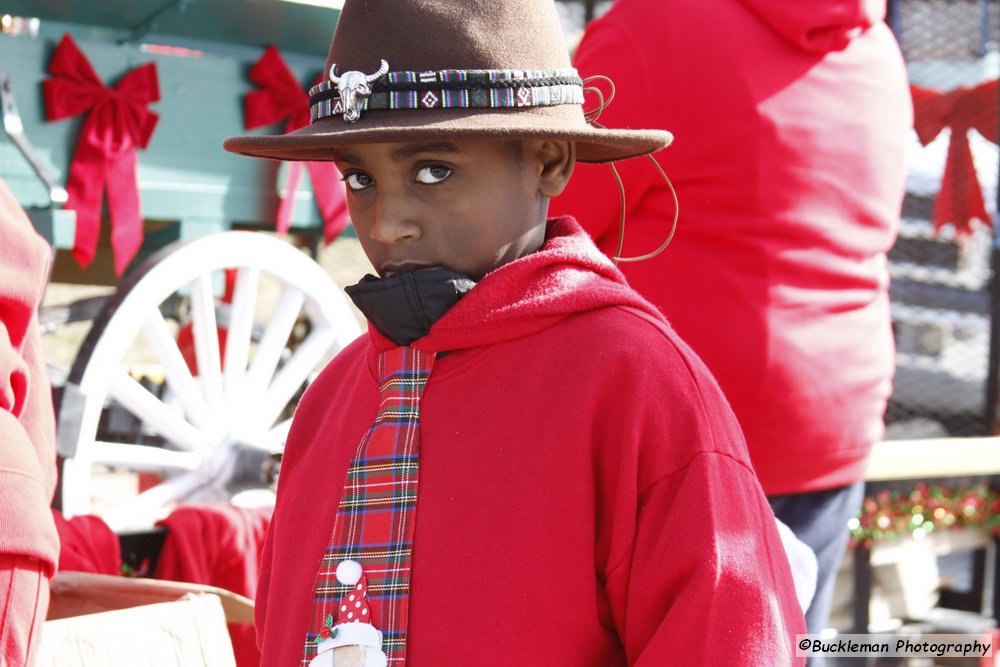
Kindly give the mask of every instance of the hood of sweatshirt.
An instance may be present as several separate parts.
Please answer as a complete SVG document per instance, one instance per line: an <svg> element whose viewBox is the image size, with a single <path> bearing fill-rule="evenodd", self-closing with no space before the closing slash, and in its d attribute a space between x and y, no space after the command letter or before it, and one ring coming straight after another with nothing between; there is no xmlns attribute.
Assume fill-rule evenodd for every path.
<svg viewBox="0 0 1000 667"><path fill-rule="evenodd" d="M662 318L658 310L629 287L624 277L611 261L596 248L590 238L572 217L549 220L546 241L540 250L502 266L487 275L431 327L427 335L412 343L413 348L438 352L486 346L526 336L548 328L567 316L604 307L629 306ZM380 352L397 345L370 325L369 332L375 352Z"/></svg>
<svg viewBox="0 0 1000 667"><path fill-rule="evenodd" d="M805 51L819 53L842 50L847 47L851 40L878 22L884 20L886 12L886 0L741 0L745 4L776 32L792 45Z"/></svg>

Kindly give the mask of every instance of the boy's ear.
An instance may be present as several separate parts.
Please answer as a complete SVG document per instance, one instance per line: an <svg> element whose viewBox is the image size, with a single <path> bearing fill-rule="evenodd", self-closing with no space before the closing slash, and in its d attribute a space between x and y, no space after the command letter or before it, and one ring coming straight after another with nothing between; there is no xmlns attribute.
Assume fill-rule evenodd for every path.
<svg viewBox="0 0 1000 667"><path fill-rule="evenodd" d="M537 141L536 156L538 161L539 193L547 198L553 198L559 195L565 188L573 172L576 160L576 143L571 141L551 140Z"/></svg>

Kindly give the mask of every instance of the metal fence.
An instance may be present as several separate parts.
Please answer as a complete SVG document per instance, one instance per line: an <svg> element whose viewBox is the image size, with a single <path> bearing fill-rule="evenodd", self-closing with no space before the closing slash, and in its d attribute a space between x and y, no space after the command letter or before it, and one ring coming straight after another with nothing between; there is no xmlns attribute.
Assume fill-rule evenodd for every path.
<svg viewBox="0 0 1000 667"><path fill-rule="evenodd" d="M993 431L997 396L997 334L994 314L997 290L992 264L995 234L990 221L996 217L998 181L998 75L1000 71L1000 2L987 0L897 0L890 4L888 18L904 53L914 95L916 132L909 148L909 170L899 239L890 253L893 323L897 346L897 374L886 416L887 438L985 434Z"/></svg>

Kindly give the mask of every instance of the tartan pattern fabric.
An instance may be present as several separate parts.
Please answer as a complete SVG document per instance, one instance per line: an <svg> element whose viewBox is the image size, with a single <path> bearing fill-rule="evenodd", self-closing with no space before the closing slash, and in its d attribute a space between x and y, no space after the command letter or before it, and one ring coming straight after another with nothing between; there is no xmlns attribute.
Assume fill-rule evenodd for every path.
<svg viewBox="0 0 1000 667"><path fill-rule="evenodd" d="M306 639L302 665L307 665L316 654L320 631L329 616L338 618L338 605L351 586L341 584L336 577L337 564L346 559L360 562L367 580L367 591L373 625L383 633L383 649L391 665L399 667L405 664L406 632L408 617L408 593L417 495L420 400L436 355L403 346L383 352L378 360L380 391L379 409L373 425L364 435L350 464L331 534L316 580L312 615Z"/></svg>
<svg viewBox="0 0 1000 667"><path fill-rule="evenodd" d="M502 108L550 106L564 104L582 104L584 100L583 84L576 70L572 68L549 70L447 70L421 72L408 71L390 72L372 85L372 91L362 103L362 110L386 110L452 108ZM324 81L310 89L311 122L345 113L345 108L336 85L331 81Z"/></svg>

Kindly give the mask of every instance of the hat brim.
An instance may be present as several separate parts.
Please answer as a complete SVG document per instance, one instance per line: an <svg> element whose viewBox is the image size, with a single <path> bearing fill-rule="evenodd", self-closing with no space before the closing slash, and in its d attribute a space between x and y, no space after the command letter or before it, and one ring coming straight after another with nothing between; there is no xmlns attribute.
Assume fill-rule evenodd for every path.
<svg viewBox="0 0 1000 667"><path fill-rule="evenodd" d="M670 144L673 137L669 132L661 130L606 129L594 127L584 122L578 108L564 106L520 109L407 110L387 110L365 111L358 123L349 123L338 117L323 119L292 132L281 135L250 135L227 138L223 145L226 150L243 155L284 160L324 161L334 159L333 149L353 144L474 139L520 140L547 139L574 141L577 146L577 160L584 162L608 162L652 153Z"/></svg>

